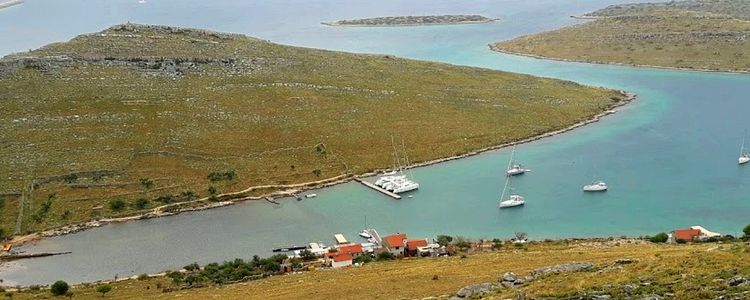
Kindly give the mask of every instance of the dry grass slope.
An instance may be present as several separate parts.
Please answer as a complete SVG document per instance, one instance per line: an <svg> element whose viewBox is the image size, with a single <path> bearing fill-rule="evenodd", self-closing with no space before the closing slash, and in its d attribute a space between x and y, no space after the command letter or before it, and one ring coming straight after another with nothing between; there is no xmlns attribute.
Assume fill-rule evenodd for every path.
<svg viewBox="0 0 750 300"><path fill-rule="evenodd" d="M750 16L750 2L734 0L721 1L697 1L677 2L671 5L642 4L613 6L588 15L602 18L588 23L543 33L526 36L494 44L493 50L584 62L613 63L721 71L750 72L750 22L746 21ZM715 5L701 5L697 2L709 2Z"/></svg>
<svg viewBox="0 0 750 300"><path fill-rule="evenodd" d="M96 218L129 214L164 202L181 201L208 196L207 188L214 186L219 193L243 190L251 186L308 182L348 174L358 174L390 166L391 135L404 139L412 162L432 160L528 137L575 124L611 107L623 98L619 92L562 81L487 70L374 55L359 55L279 45L245 36L175 28L127 24L0 60L0 147L0 192L22 192L33 182L35 187L25 208L23 231L34 231ZM230 180L209 181L209 172L233 172L236 176ZM113 210L108 205L112 199L123 199L125 207ZM3 217L1 226L10 231L15 219ZM139 208L135 200L142 198L151 202ZM267 188L253 193L271 192Z"/></svg>
<svg viewBox="0 0 750 300"><path fill-rule="evenodd" d="M107 298L112 299L364 299L418 299L431 296L452 295L462 286L484 282L495 282L500 275L508 271L523 275L534 269L563 263L578 262L592 262L599 266L595 271L550 275L518 288L530 299L561 299L596 293L605 293L619 299L629 296L636 299L653 294L663 295L673 294L674 299L709 299L722 295L748 293L749 286L729 287L727 281L737 275L750 276L750 263L747 259L748 245L741 243L674 245L658 245L629 241L611 241L606 242L558 242L530 245L525 249L505 248L497 252L469 255L465 258L456 257L429 259L417 259L367 264L363 267L309 272L275 277L220 287L198 288L165 293L155 286L168 287L172 285L164 278L145 280L130 280L117 283ZM94 286L74 288L75 299L98 299ZM514 298L516 291L505 290L487 297L493 299ZM37 293L27 292L15 294L13 299L29 299L49 292L42 291ZM631 258L635 263L613 267L614 261L621 258ZM625 285L634 285L634 290L626 292Z"/></svg>

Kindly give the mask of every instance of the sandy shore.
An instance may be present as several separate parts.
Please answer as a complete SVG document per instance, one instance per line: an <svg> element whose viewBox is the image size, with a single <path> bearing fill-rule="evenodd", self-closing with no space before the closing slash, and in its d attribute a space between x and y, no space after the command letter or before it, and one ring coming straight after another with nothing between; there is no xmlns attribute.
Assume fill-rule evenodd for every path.
<svg viewBox="0 0 750 300"><path fill-rule="evenodd" d="M479 24L491 23L500 20L498 19L488 19L490 20L478 21L466 21L456 22L434 23L430 23L400 24L380 24L376 25L356 24L341 24L337 22L321 22L322 26L323 25L334 27L404 27L427 26L439 26L456 25Z"/></svg>
<svg viewBox="0 0 750 300"><path fill-rule="evenodd" d="M127 222L175 215L185 212L202 210L232 205L243 201L264 199L268 197L272 198L281 197L290 197L307 190L318 189L349 182L356 178L372 177L386 170L376 170L376 171L357 175L345 174L330 178L317 181L285 185L272 185L254 186L240 191L222 194L215 196L221 201L213 202L209 201L209 197L199 199L186 202L168 204L153 208L148 212L135 215L117 218L110 218L82 223L16 237L9 242L17 246L44 238L70 234L93 228L99 227L107 224ZM613 105L606 110L584 121L559 129L521 140L492 146L472 151L464 154L432 160L411 165L407 169L432 165L477 155L485 152L534 141L544 138L555 136L589 124L597 122L606 116L615 113L615 108L626 105L635 99L636 95L620 91L625 99ZM247 196L247 193L257 190L258 189L280 189L279 191L258 196ZM208 204L197 206L168 211L168 209L204 202Z"/></svg>
<svg viewBox="0 0 750 300"><path fill-rule="evenodd" d="M695 72L716 73L746 74L750 74L750 71L732 70L718 70L695 68L685 68L637 64L633 64L613 62L591 61L586 61L571 59L548 57L537 55L510 51L498 48L493 44L488 44L490 50L501 53L512 55L527 57L546 60L566 62L582 63L604 65L609 65L630 67L645 68L668 70L685 71Z"/></svg>

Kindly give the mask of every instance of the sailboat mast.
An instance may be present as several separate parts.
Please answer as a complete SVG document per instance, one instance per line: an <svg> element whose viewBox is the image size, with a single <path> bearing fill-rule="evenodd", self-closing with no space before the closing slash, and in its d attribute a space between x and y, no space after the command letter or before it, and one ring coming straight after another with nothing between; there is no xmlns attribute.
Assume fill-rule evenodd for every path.
<svg viewBox="0 0 750 300"><path fill-rule="evenodd" d="M391 135L391 139L394 156L396 160L396 162L398 166L399 172L401 172L402 175L403 173L402 166L401 166L399 158L397 153L397 149L396 149L393 135Z"/></svg>
<svg viewBox="0 0 750 300"><path fill-rule="evenodd" d="M514 145L512 150L510 159L507 167L506 170L510 170L514 159L515 149L516 151L516 146Z"/></svg>
<svg viewBox="0 0 750 300"><path fill-rule="evenodd" d="M743 156L745 153L745 145L747 133L747 129L746 128L743 137L743 139L740 151L740 156Z"/></svg>
<svg viewBox="0 0 750 300"><path fill-rule="evenodd" d="M413 181L413 175L412 170L410 167L410 163L408 157L408 155L406 151L404 139L402 137L402 151L404 152L404 156L406 164L406 168L407 166L409 169L409 176Z"/></svg>
<svg viewBox="0 0 750 300"><path fill-rule="evenodd" d="M504 187L502 191L498 205L499 206L501 205L499 204L503 202L505 198L504 197L506 191L509 185L511 177L507 175L506 180Z"/></svg>

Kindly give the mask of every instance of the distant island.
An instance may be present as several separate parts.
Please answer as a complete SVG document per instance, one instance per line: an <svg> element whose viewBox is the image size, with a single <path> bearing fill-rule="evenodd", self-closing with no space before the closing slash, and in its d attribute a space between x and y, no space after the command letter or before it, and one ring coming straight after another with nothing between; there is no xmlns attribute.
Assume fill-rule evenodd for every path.
<svg viewBox="0 0 750 300"><path fill-rule="evenodd" d="M690 0L665 3L649 3L614 5L579 17L594 19L594 21L548 32L534 34L490 45L491 50L538 57L594 63L606 63L713 71L750 72L750 22L750 1L738 0L713 1L703 0Z"/></svg>
<svg viewBox="0 0 750 300"><path fill-rule="evenodd" d="M470 24L487 23L492 22L497 20L478 15L442 15L438 16L405 16L385 17L367 18L363 19L343 20L332 22L323 22L322 24L330 26L346 26L369 27L400 26L415 26L438 25Z"/></svg>

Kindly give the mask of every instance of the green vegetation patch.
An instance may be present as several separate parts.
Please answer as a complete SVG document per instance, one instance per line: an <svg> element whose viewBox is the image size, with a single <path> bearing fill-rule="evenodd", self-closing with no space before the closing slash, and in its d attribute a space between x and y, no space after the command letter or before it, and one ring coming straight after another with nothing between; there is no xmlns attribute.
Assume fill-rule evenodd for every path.
<svg viewBox="0 0 750 300"><path fill-rule="evenodd" d="M22 231L34 231L95 218L125 215L158 205L197 199L215 194L244 190L251 186L303 183L390 167L391 135L404 139L411 161L420 162L460 154L570 126L612 107L624 98L619 92L562 81L481 69L395 58L381 55L361 55L285 46L245 36L179 28L126 24L0 60L0 138L3 149L0 153L0 192L30 191L26 200ZM10 230L15 218L2 218L2 225Z"/></svg>

